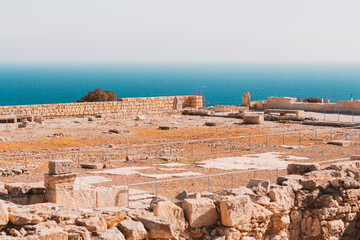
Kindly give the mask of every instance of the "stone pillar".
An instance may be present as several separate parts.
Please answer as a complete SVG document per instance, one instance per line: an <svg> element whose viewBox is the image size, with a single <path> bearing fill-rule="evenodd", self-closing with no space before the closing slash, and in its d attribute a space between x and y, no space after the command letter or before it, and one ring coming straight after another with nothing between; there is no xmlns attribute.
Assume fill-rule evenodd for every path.
<svg viewBox="0 0 360 240"><path fill-rule="evenodd" d="M72 168L73 164L71 160L49 160L49 173L45 173L45 201L59 204L65 207L69 208L74 206L74 182L76 178L77 174L72 172Z"/></svg>
<svg viewBox="0 0 360 240"><path fill-rule="evenodd" d="M250 106L251 99L250 94L249 92L244 92L242 96L242 106Z"/></svg>
<svg viewBox="0 0 360 240"><path fill-rule="evenodd" d="M174 108L175 110L179 110L183 109L183 105L182 101L179 100L178 97L175 97L174 100Z"/></svg>

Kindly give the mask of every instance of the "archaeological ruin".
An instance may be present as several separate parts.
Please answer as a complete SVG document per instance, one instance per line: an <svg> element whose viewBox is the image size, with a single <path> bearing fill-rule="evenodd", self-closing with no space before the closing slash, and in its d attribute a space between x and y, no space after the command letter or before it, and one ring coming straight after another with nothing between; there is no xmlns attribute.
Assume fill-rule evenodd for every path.
<svg viewBox="0 0 360 240"><path fill-rule="evenodd" d="M132 240L151 239L264 240L275 240L360 239L360 101L339 101L335 103L313 103L297 102L295 98L281 97L268 97L266 101L250 101L250 93L239 94L239 105L204 106L202 96L184 96L141 98L125 98L118 101L18 106L1 106L0 112L0 239L109 240L123 239Z"/></svg>

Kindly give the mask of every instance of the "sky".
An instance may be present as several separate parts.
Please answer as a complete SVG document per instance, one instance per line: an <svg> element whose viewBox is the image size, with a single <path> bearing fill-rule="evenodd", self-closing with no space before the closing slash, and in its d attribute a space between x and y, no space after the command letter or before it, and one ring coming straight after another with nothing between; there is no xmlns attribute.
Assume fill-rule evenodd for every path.
<svg viewBox="0 0 360 240"><path fill-rule="evenodd" d="M129 63L144 62L360 62L360 0L215 0L61 0L0 0L0 62L125 62Z"/></svg>

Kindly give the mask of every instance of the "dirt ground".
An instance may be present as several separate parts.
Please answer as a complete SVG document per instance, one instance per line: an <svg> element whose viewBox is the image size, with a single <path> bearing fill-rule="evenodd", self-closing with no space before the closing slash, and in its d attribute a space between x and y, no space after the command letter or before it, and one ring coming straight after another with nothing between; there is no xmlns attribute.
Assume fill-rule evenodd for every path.
<svg viewBox="0 0 360 240"><path fill-rule="evenodd" d="M0 124L0 168L13 167L22 168L27 167L30 173L16 176L0 176L2 182L35 182L43 180L43 174L47 172L47 163L49 159L71 159L76 167L79 163L94 162L104 162L108 169L128 167L151 167L138 172L142 174L171 174L192 172L202 174L193 179L158 183L157 192L170 197L183 190L194 192L208 190L212 191L225 188L245 185L250 177L254 177L275 180L278 175L285 174L284 170L263 170L209 177L206 175L236 172L240 170L225 170L213 168L202 168L198 166L200 161L211 159L249 155L271 152L279 152L289 155L308 158L291 161L312 162L346 158L360 152L358 142L360 131L356 129L350 131L339 128L309 126L298 124L286 124L266 121L261 125L249 125L243 124L241 119L220 117L186 116L178 114L155 116L142 116L143 120L103 118L90 118L47 119L42 123L28 123L26 128L18 128L16 124ZM95 186L102 186L123 185L161 180L176 179L176 177L158 179L137 174L123 175L95 174L91 172L100 170L91 170L75 167L74 171L80 176L103 176L111 181L93 184ZM345 147L330 145L325 142L332 139L350 140L355 141L351 146ZM167 170L156 164L183 163L182 169L171 168ZM156 184L154 184L132 187L155 193ZM171 130L160 130L158 126L169 126ZM135 156L135 160L126 161L126 156ZM205 126L206 122L216 123L216 126ZM109 133L110 129L119 133ZM318 116L312 112L310 116ZM166 156L167 160L159 159ZM295 149L288 149L289 145Z"/></svg>

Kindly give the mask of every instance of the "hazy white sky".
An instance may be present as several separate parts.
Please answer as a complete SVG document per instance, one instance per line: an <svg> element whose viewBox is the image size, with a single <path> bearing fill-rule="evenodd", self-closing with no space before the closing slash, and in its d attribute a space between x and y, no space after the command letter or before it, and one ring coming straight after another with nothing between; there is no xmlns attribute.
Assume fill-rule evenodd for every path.
<svg viewBox="0 0 360 240"><path fill-rule="evenodd" d="M297 61L360 61L360 0L198 0L53 0L0 0L0 62L69 62L182 62Z"/></svg>

